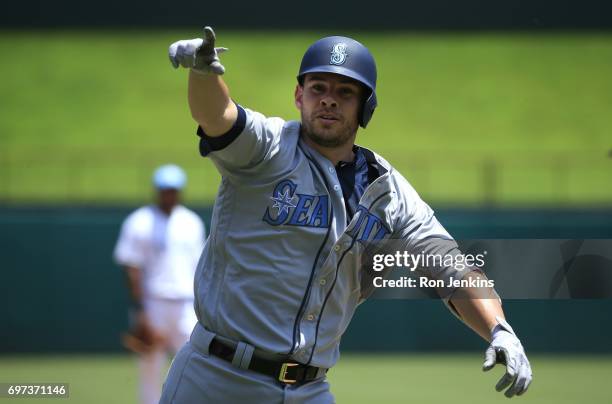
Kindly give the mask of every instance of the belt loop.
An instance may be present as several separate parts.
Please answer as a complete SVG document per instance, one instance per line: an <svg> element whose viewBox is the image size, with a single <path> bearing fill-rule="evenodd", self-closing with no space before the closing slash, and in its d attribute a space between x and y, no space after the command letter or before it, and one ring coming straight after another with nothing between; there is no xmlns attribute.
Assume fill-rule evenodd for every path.
<svg viewBox="0 0 612 404"><path fill-rule="evenodd" d="M209 347L211 342L216 334L212 332L207 330L198 322L197 322L192 332L190 339L191 344L203 355L208 356L209 354Z"/></svg>
<svg viewBox="0 0 612 404"><path fill-rule="evenodd" d="M232 364L237 367L245 369L248 369L254 350L254 346L250 345L243 342L238 342L236 350L232 360Z"/></svg>

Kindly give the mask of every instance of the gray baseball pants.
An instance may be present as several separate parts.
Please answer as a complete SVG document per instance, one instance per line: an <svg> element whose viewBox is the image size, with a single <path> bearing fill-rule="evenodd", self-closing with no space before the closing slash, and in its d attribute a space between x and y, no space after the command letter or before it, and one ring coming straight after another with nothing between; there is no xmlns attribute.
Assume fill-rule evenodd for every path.
<svg viewBox="0 0 612 404"><path fill-rule="evenodd" d="M164 384L160 404L244 403L287 404L329 404L335 402L325 376L299 386L285 385L270 376L240 367L246 367L249 363L234 364L210 354L208 350L209 345L215 335L197 323L188 342L179 351L173 361Z"/></svg>

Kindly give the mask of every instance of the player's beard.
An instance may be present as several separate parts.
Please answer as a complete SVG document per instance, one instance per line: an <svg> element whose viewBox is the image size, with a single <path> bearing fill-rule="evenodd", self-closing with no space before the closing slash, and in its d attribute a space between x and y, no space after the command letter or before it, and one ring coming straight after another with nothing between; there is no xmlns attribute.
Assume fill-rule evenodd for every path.
<svg viewBox="0 0 612 404"><path fill-rule="evenodd" d="M343 117L331 127L325 127L318 119L316 114L312 113L309 117L305 116L303 109L301 112L302 133L317 145L328 148L332 148L342 146L353 139L358 127L358 123L352 123L343 118Z"/></svg>

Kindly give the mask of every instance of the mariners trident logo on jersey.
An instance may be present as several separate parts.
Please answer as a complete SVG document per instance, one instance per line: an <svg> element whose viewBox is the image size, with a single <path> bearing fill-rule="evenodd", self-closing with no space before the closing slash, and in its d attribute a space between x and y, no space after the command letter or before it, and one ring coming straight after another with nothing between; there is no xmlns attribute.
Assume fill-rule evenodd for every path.
<svg viewBox="0 0 612 404"><path fill-rule="evenodd" d="M334 45L331 53L330 64L338 65L342 65L345 61L347 56L347 52L346 51L347 45L344 43L338 43Z"/></svg>
<svg viewBox="0 0 612 404"><path fill-rule="evenodd" d="M318 227L324 228L329 226L328 205L328 195L313 195L296 193L297 185L290 180L283 180L277 184L271 197L272 204L266 210L262 220L273 226L278 226L282 224L299 226Z"/></svg>

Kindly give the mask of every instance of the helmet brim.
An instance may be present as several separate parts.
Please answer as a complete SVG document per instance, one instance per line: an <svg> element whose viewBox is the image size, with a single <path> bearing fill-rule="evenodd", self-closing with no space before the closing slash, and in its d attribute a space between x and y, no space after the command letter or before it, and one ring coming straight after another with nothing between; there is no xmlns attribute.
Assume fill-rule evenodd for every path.
<svg viewBox="0 0 612 404"><path fill-rule="evenodd" d="M297 78L300 85L303 85L303 81L306 74L315 73L331 73L341 75L355 80L361 83L367 87L371 92L376 91L373 85L361 75L354 71L341 66L328 65L330 66L318 66L302 71L300 75Z"/></svg>

